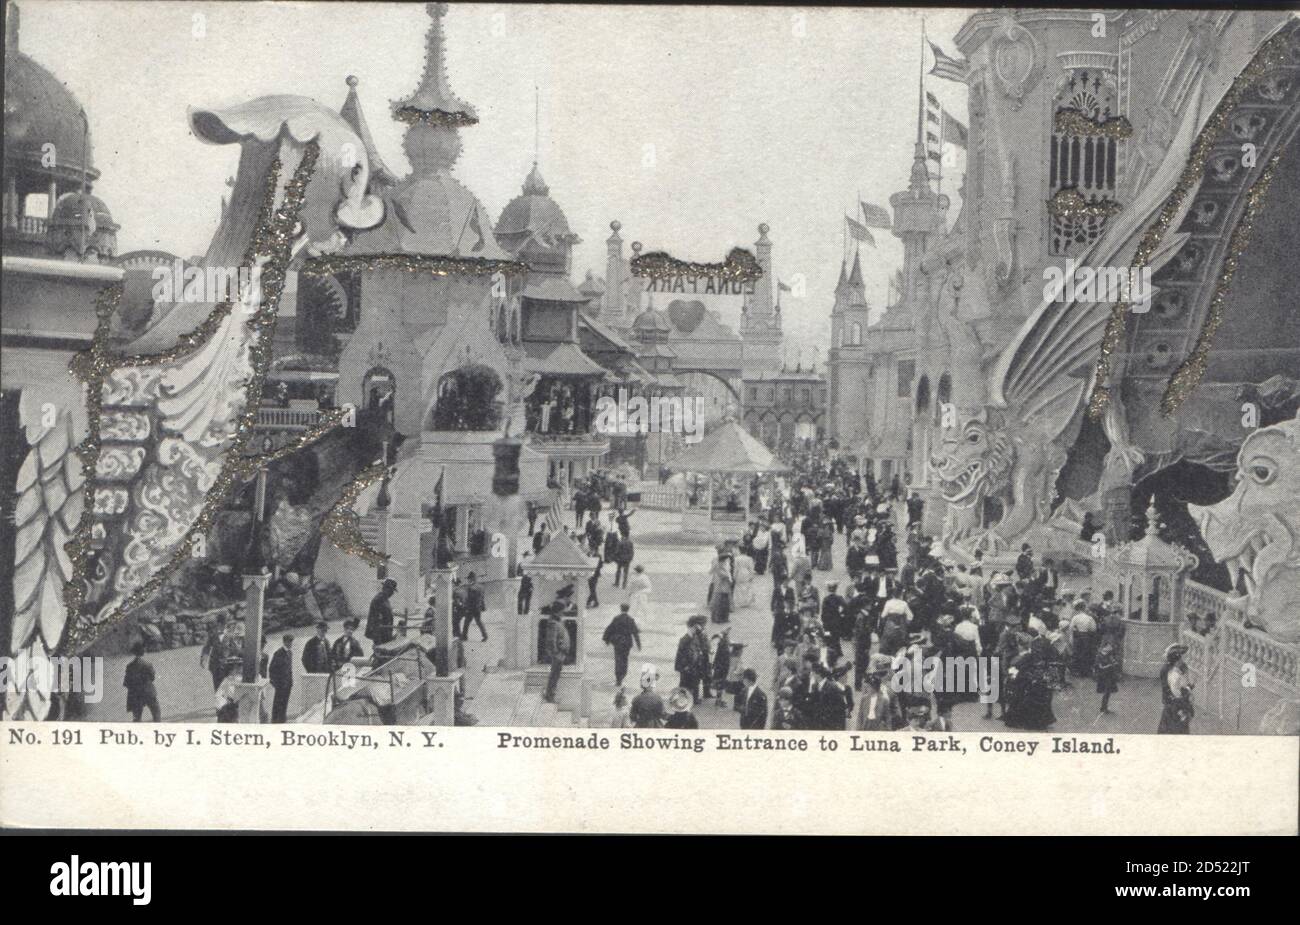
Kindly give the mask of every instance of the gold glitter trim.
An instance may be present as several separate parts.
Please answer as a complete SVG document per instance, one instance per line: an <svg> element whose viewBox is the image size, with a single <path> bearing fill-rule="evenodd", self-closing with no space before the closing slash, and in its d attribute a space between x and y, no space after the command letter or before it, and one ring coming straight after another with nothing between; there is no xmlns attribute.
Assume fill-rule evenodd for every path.
<svg viewBox="0 0 1300 925"><path fill-rule="evenodd" d="M754 254L742 248L734 248L723 263L701 263L682 261L664 252L654 252L633 257L631 261L631 272L633 276L652 279L706 277L718 278L730 282L748 282L757 280L763 276L762 268Z"/></svg>
<svg viewBox="0 0 1300 925"><path fill-rule="evenodd" d="M1206 369L1214 335L1223 320L1226 299L1241 256L1248 245L1254 221L1257 217L1281 156L1279 151L1269 160L1260 177L1247 192L1247 204L1232 233L1219 278L1212 296L1208 312L1191 353L1171 376L1161 400L1161 409L1164 416L1169 418L1175 412L1201 381Z"/></svg>
<svg viewBox="0 0 1300 925"><path fill-rule="evenodd" d="M1198 134L1182 174L1153 222L1145 231L1130 265L1136 270L1148 265L1184 200L1198 183L1207 165L1210 152L1226 129L1228 118L1248 89L1271 69L1288 63L1287 44L1292 27L1277 34L1266 42L1237 77ZM1110 371L1110 360L1124 335L1129 303L1119 302L1112 306L1095 370L1093 391L1089 400L1088 413L1091 420L1099 421L1109 401L1110 391L1106 384ZM1172 377L1162 401L1162 408L1169 406L1176 408L1190 393L1199 379L1191 380L1191 368L1182 376L1184 363ZM1206 334L1204 328L1197 345L1198 351ZM1173 378L1178 378L1177 395L1172 392L1175 385ZM1208 355L1209 342L1206 338L1204 350Z"/></svg>
<svg viewBox="0 0 1300 925"><path fill-rule="evenodd" d="M361 472L344 490L335 504L325 515L319 528L320 534L328 539L338 549L348 554L358 556L374 567L388 561L388 556L375 550L366 543L361 533L359 516L352 508L362 491L383 478L387 467L382 463L376 463Z"/></svg>
<svg viewBox="0 0 1300 925"><path fill-rule="evenodd" d="M464 112L449 112L439 109L425 110L410 106L405 106L393 111L392 116L395 120L409 125L424 124L452 128L472 126L478 123L479 119Z"/></svg>
<svg viewBox="0 0 1300 925"><path fill-rule="evenodd" d="M489 276L499 272L507 275L528 273L528 264L517 261L396 253L394 254L356 255L329 254L311 258L305 262L300 272L307 275L328 275L351 271L394 269L415 273L425 273L436 276Z"/></svg>
<svg viewBox="0 0 1300 925"><path fill-rule="evenodd" d="M1077 110L1058 110L1055 114L1053 127L1055 132L1074 136L1095 137L1102 137L1119 140L1131 137L1133 130L1127 118L1123 116L1107 120L1091 119Z"/></svg>
<svg viewBox="0 0 1300 925"><path fill-rule="evenodd" d="M269 453L243 456L236 471L237 477L249 480L256 475L258 470L268 465L315 443L342 424L351 412L348 408L334 408L322 413L322 417L316 424L297 434L291 441Z"/></svg>
<svg viewBox="0 0 1300 925"><path fill-rule="evenodd" d="M100 438L103 386L108 375L119 368L160 364L181 358L206 343L234 307L231 299L217 306L195 330L181 337L175 346L154 355L116 355L107 348L112 311L121 296L119 283L106 288L97 302L98 323L91 348L71 360L70 370L86 384L89 436L76 449L86 471L86 501L78 527L64 547L72 563L72 579L63 586L69 627L59 651L77 651L150 598L192 552L195 538L209 533L217 512L247 462L241 455L255 428L266 373L272 358L272 344L276 315L307 186L319 155L319 145L313 141L305 145L301 161L285 188L282 206L275 208L275 193L282 167L278 157L272 162L265 179L264 197L257 224L242 261L244 266L255 267L259 257L267 258L261 269L261 305L246 323L256 334L249 348L253 374L248 383L246 401L221 470L204 499L203 508L166 565L128 596L106 617L91 624L82 620L90 562L94 554L90 542L94 519L95 473L101 446Z"/></svg>
<svg viewBox="0 0 1300 925"><path fill-rule="evenodd" d="M1122 206L1113 200L1103 200L1096 202L1088 202L1075 189L1061 189L1047 203L1048 212L1055 217L1068 219L1101 217L1106 218L1113 216L1122 210Z"/></svg>

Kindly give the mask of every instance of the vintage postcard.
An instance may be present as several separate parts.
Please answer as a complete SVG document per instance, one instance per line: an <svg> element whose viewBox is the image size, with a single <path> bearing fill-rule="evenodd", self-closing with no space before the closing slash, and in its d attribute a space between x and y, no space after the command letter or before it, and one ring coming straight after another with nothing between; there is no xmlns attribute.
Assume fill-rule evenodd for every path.
<svg viewBox="0 0 1300 925"><path fill-rule="evenodd" d="M3 297L0 386L0 825L23 827L519 830L717 832L1295 833L1300 740L1300 315L1292 282L1300 183L1300 21L1286 11L847 8L20 0L5 4ZM289 792L303 781L350 799L309 813ZM974 797L1016 781L1018 813ZM350 815L356 802L408 808L381 821ZM875 812L870 782L892 781L891 812ZM965 797L957 815L928 798L937 788ZM1189 790L1199 795L1196 818L1174 813Z"/></svg>

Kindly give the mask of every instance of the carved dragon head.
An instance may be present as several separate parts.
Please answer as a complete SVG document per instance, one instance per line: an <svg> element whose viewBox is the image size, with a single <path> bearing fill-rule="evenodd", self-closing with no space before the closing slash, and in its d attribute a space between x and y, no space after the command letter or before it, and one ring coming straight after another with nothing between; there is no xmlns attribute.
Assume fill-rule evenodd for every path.
<svg viewBox="0 0 1300 925"><path fill-rule="evenodd" d="M974 507L987 495L1001 493L1006 487L1014 459L1014 448L1009 438L1004 416L999 410L985 407L976 412L959 413L956 422L941 431L941 442L931 459L933 469L940 481L940 491L946 503L959 508Z"/></svg>
<svg viewBox="0 0 1300 925"><path fill-rule="evenodd" d="M1225 564L1234 578L1244 569L1251 619L1276 638L1286 643L1300 642L1300 414L1293 420L1257 430L1245 439L1239 452L1235 491L1221 503L1205 507L1189 506L1215 559Z"/></svg>

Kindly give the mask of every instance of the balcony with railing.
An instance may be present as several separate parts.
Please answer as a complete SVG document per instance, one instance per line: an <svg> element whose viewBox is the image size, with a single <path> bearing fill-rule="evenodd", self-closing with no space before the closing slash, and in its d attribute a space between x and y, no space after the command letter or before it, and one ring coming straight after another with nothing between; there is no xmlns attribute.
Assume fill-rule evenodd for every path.
<svg viewBox="0 0 1300 925"><path fill-rule="evenodd" d="M291 407L260 407L257 412L256 427L265 430L303 430L311 428L319 422L321 413L318 407Z"/></svg>

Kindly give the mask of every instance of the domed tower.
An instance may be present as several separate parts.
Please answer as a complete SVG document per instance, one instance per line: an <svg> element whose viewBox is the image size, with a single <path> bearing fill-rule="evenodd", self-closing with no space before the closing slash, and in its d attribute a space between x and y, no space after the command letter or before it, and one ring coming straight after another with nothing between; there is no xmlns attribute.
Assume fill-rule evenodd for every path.
<svg viewBox="0 0 1300 925"><path fill-rule="evenodd" d="M100 174L94 167L88 119L81 104L58 78L19 49L19 8L11 3L6 17L4 111L4 160L3 237L5 253L16 256L53 257L89 262L107 261L116 255L116 225L106 205L90 193Z"/></svg>
<svg viewBox="0 0 1300 925"><path fill-rule="evenodd" d="M508 405L515 399L507 394L508 364L489 321L499 314L493 291L493 274L511 269L510 255L497 244L490 219L478 198L450 173L461 152L460 129L477 124L476 110L452 92L445 70L444 4L427 4L429 22L423 74L414 93L392 104L392 118L406 125L403 145L412 169L407 176L397 179L375 154L356 93L356 82L349 80L349 95L341 114L357 132L372 160L370 191L382 197L385 216L376 227L356 234L340 252L345 268L347 258L360 258L357 270L345 270L340 281L355 305L356 329L339 356L337 400L364 408L376 382L381 383L395 428L406 436L428 429L442 380L468 356L480 357L502 383L500 399Z"/></svg>
<svg viewBox="0 0 1300 925"><path fill-rule="evenodd" d="M524 301L524 328L529 331L529 302L558 303L575 308L588 299L568 282L573 246L581 241L571 230L563 212L551 195L535 161L523 184L521 193L507 204L494 228L499 244L515 259L528 265L529 269L520 293Z"/></svg>

